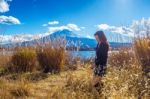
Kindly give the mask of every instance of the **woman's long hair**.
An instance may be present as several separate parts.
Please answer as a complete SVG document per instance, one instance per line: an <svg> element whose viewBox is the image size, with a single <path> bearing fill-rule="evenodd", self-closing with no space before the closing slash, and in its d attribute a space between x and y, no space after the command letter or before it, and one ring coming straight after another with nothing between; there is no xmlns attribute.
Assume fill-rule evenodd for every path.
<svg viewBox="0 0 150 99"><path fill-rule="evenodd" d="M100 42L107 43L108 45L107 39L104 32L102 31L97 31L94 35L96 36L97 35L100 41Z"/></svg>

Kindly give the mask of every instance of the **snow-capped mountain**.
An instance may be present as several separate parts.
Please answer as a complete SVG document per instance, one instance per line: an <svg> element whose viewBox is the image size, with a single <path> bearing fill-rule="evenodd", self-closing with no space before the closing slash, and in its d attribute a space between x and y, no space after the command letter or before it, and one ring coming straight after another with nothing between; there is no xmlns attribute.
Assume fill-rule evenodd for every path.
<svg viewBox="0 0 150 99"><path fill-rule="evenodd" d="M46 36L42 37L39 39L34 40L30 41L23 42L20 44L16 44L18 45L25 46L30 45L30 46L38 43L43 44L48 42L52 42L50 41L57 38L61 38L60 37L64 39L65 39L67 44L66 45L67 48L75 48L80 46L80 49L90 49L95 47L96 45L96 41L94 39L90 39L85 37L81 37L81 36L71 31L65 29L65 30L55 32Z"/></svg>
<svg viewBox="0 0 150 99"><path fill-rule="evenodd" d="M81 47L80 48L80 50L87 50L87 49L89 50L94 49L96 45L96 41L93 39L85 37L82 37L78 35L72 31L66 29L64 30L55 32L51 34L48 34L44 36L39 36L37 39L35 36L35 40L32 36L32 39L26 41L20 42L14 42L3 45L6 46L32 46L38 44L36 43L41 44L43 44L49 42L50 42L54 39L60 37L64 38L67 42L66 48L67 47L68 49L73 48ZM110 46L113 47L129 46L131 44L129 43L122 43L110 42Z"/></svg>
<svg viewBox="0 0 150 99"><path fill-rule="evenodd" d="M70 31L66 29L63 29L65 30L55 32L49 35L52 37L56 37L54 38L59 37L61 36L62 37L78 37L80 35L78 35L72 31Z"/></svg>

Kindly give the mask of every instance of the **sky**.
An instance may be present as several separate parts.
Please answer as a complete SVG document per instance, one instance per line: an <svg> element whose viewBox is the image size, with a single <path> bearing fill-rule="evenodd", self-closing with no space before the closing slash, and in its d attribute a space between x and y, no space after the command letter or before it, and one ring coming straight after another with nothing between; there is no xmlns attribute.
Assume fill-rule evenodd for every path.
<svg viewBox="0 0 150 99"><path fill-rule="evenodd" d="M41 34L52 33L59 30L67 29L73 31L78 34L86 37L93 38L93 34L98 30L103 30L108 33L106 34L112 36L118 34L124 34L128 36L132 36L132 31L130 28L133 23L134 20L148 19L149 21L150 13L150 0L0 0L0 35L6 35L7 37L13 35L24 35L22 34L32 35Z"/></svg>

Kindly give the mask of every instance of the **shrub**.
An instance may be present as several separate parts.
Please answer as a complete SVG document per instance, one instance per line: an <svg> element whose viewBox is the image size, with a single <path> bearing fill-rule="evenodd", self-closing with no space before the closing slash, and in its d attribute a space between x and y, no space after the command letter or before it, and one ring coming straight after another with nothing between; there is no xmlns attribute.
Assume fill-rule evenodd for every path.
<svg viewBox="0 0 150 99"><path fill-rule="evenodd" d="M110 53L109 59L108 62L111 66L120 67L122 67L126 65L132 64L136 62L134 55L134 53L128 49L121 49L115 52Z"/></svg>
<svg viewBox="0 0 150 99"><path fill-rule="evenodd" d="M1 55L0 58L0 68L3 67L7 66L7 63L10 62L11 58L11 56L9 55Z"/></svg>
<svg viewBox="0 0 150 99"><path fill-rule="evenodd" d="M46 73L49 72L55 72L53 73L59 72L63 69L65 58L64 56L65 52L64 48L62 47L54 47L50 45L48 45L44 47L39 49L37 52L37 54L38 60L42 70Z"/></svg>
<svg viewBox="0 0 150 99"><path fill-rule="evenodd" d="M11 62L9 69L10 71L17 72L31 72L35 70L36 68L36 51L32 49L28 48L20 48L22 49L18 49L12 57Z"/></svg>
<svg viewBox="0 0 150 99"><path fill-rule="evenodd" d="M149 19L143 19L145 20L141 19L143 20L137 21L138 22L141 24L135 24L131 27L133 27L133 31L135 36L134 45L135 54L136 54L138 60L142 67L142 69L147 76L147 73L150 77L150 30Z"/></svg>
<svg viewBox="0 0 150 99"><path fill-rule="evenodd" d="M137 57L142 66L144 71L147 72L149 72L150 70L150 38L146 37L147 38L140 38L136 39L134 43L135 51Z"/></svg>

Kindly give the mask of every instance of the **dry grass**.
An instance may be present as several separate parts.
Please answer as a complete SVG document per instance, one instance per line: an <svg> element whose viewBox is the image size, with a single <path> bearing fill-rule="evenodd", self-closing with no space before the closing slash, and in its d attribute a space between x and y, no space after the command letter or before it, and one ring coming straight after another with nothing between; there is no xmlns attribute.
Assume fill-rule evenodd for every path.
<svg viewBox="0 0 150 99"><path fill-rule="evenodd" d="M67 70L76 70L77 68L77 59L75 58L74 57L71 52L67 52L65 55L65 64L64 69Z"/></svg>
<svg viewBox="0 0 150 99"><path fill-rule="evenodd" d="M38 50L37 55L38 60L41 67L45 73L49 72L53 72L54 73L59 72L63 69L65 60L65 51L63 47L54 47L50 45L48 45L43 48Z"/></svg>
<svg viewBox="0 0 150 99"><path fill-rule="evenodd" d="M16 98L18 97L23 98L38 98L63 99L102 99L106 97L110 99L122 99L126 98L131 99L138 99L136 98L140 97L143 99L148 99L149 91L149 84L148 78L147 78L143 75L142 74L141 68L133 65L134 66L129 66L125 67L120 70L119 71L117 67L108 67L107 75L103 78L102 82L104 83L104 86L100 92L98 92L93 88L91 84L92 78L92 71L89 67L89 66L85 68L80 68L75 71L66 71L56 75L56 74L50 75L52 74L48 74L46 78L34 81L35 82L29 82L33 79L28 80L29 75L25 75L23 74L16 79L17 80L5 79L5 77L2 77L0 81L0 93L4 99L8 99L4 95ZM31 78L33 75L30 75Z"/></svg>
<svg viewBox="0 0 150 99"><path fill-rule="evenodd" d="M125 66L120 70L119 71L117 67L109 67L109 70L108 68L107 74L103 79L104 86L103 91L102 90L104 96L113 98L114 99L122 99L126 97L126 98L131 99L129 98L136 99L141 98L143 99L148 98L149 89L147 88L149 87L148 82L148 78L145 77L142 72L141 68L136 65L132 65L128 66Z"/></svg>
<svg viewBox="0 0 150 99"><path fill-rule="evenodd" d="M12 99L22 97L23 98L24 96L24 98L29 96L30 94L31 96L30 91L32 90L30 90L32 87L28 81L26 80L22 80L24 79L20 80L22 79L15 81L9 80L4 78L0 78L0 86L1 84L0 89L0 99L10 99L11 98Z"/></svg>
<svg viewBox="0 0 150 99"><path fill-rule="evenodd" d="M139 38L135 40L134 44L134 48L137 58L139 61L139 62L143 68L143 72L144 70L146 74L147 73L150 72L150 38L148 37L144 38Z"/></svg>
<svg viewBox="0 0 150 99"><path fill-rule="evenodd" d="M16 83L18 84L15 86L15 88L10 89L10 92L13 96L18 97L29 97L27 96L31 95L31 92L30 94L32 86L30 84L27 80L22 80Z"/></svg>
<svg viewBox="0 0 150 99"><path fill-rule="evenodd" d="M14 72L31 72L35 70L36 68L36 53L34 49L28 48L21 48L17 50L16 51L12 57L11 61L8 67L8 70Z"/></svg>
<svg viewBox="0 0 150 99"><path fill-rule="evenodd" d="M121 48L119 51L113 52L110 54L109 58L108 63L112 65L111 66L119 68L121 68L127 65L134 64L136 63L136 58L134 54L133 50L129 49L125 49Z"/></svg>
<svg viewBox="0 0 150 99"><path fill-rule="evenodd" d="M7 55L1 55L0 58L0 68L3 67L7 66L7 65L10 61L11 60L11 56Z"/></svg>

